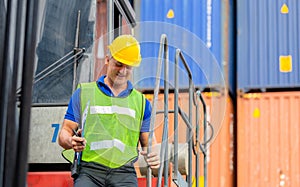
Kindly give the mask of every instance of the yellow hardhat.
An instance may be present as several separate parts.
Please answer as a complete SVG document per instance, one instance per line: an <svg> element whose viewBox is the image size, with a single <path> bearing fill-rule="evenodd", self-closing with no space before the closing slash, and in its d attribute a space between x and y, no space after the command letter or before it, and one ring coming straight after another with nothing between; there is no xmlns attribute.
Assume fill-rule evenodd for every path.
<svg viewBox="0 0 300 187"><path fill-rule="evenodd" d="M139 66L141 61L140 48L140 46L138 42L133 36L129 35L120 35L122 36L118 36L108 47L110 50L111 54L115 60L116 60L124 64L131 66Z"/></svg>

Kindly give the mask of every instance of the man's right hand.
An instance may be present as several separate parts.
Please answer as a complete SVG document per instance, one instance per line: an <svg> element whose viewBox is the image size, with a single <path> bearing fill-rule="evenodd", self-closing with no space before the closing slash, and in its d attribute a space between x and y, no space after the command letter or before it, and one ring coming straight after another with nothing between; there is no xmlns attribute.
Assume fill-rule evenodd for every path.
<svg viewBox="0 0 300 187"><path fill-rule="evenodd" d="M71 137L71 141L72 147L75 152L80 152L84 150L85 148L86 143L86 139L82 137L78 137L81 135L82 130L81 129L77 131L77 132L79 136L74 135Z"/></svg>

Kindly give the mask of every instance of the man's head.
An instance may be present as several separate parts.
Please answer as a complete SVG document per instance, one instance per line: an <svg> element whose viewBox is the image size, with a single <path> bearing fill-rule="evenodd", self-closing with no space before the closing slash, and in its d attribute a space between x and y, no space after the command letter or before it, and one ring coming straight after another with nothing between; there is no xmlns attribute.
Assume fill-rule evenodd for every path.
<svg viewBox="0 0 300 187"><path fill-rule="evenodd" d="M111 83L115 86L123 86L127 85L127 80L129 80L132 73L133 67L136 67L140 65L141 59L140 50L140 46L138 42L133 36L129 35L122 35L118 37L108 46L111 55L106 56L106 62L108 66L107 69L107 77Z"/></svg>
<svg viewBox="0 0 300 187"><path fill-rule="evenodd" d="M108 47L113 58L122 63L131 66L135 66L135 67L139 66L140 62L141 62L140 47L139 43L138 42L133 36L129 35L120 35L122 36L118 36Z"/></svg>

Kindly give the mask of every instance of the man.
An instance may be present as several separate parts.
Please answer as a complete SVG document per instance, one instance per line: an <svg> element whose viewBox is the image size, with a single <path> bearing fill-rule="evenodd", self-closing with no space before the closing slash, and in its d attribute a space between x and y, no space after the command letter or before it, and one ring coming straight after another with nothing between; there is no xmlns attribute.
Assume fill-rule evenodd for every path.
<svg viewBox="0 0 300 187"><path fill-rule="evenodd" d="M79 176L74 179L74 187L85 186L85 187L102 186L127 186L125 187L137 186L137 180L135 171L133 164L136 160L138 156L138 142L140 141L142 149L140 153L144 156L147 163L152 169L160 167L158 155L154 152L147 155L148 140L151 111L151 106L149 102L141 93L134 89L129 79L132 74L133 68L139 66L141 61L140 48L139 44L133 36L129 35L121 35L114 40L108 47L111 54L106 56L105 62L107 65L107 74L99 78L96 82L80 84L80 88L75 91L70 100L63 124L59 134L59 144L65 149L73 149L76 153L81 152L79 172ZM88 111L85 118L83 114L87 107ZM81 137L75 135L81 135Z"/></svg>

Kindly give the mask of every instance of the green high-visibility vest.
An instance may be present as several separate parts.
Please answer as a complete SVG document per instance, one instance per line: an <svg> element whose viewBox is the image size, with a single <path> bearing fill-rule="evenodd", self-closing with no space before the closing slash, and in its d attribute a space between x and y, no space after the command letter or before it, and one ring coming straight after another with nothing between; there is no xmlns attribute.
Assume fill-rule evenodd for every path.
<svg viewBox="0 0 300 187"><path fill-rule="evenodd" d="M96 82L86 83L81 84L81 110L83 114L87 102L89 102L89 110L86 119L85 125L83 128L83 134L87 141L86 147L82 154L82 160L88 162L95 162L111 168L116 168L121 166L134 159L138 156L137 147L139 139L141 125L142 123L145 107L145 100L144 95L134 89L128 96L124 98L110 97L104 94L97 86Z"/></svg>

